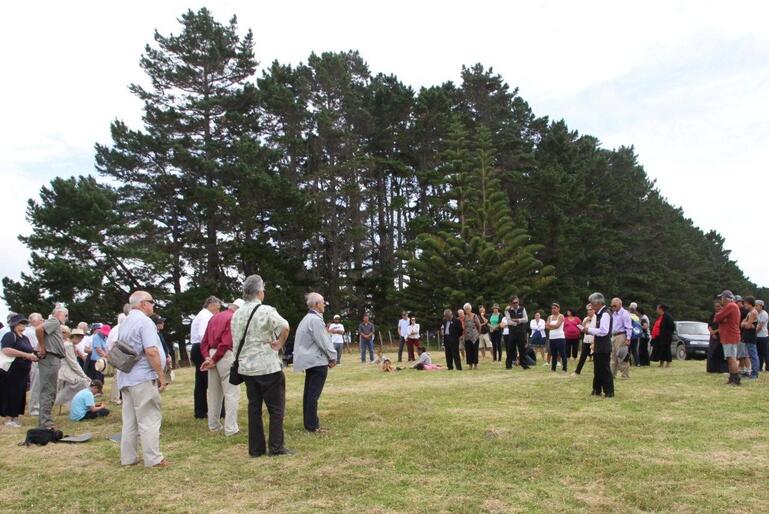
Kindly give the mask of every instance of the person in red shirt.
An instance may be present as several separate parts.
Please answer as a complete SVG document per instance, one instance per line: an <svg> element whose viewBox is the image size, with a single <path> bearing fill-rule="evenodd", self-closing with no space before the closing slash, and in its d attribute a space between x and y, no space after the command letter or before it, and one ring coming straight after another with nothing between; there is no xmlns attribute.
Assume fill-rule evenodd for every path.
<svg viewBox="0 0 769 514"><path fill-rule="evenodd" d="M740 310L735 301L733 293L728 290L724 290L719 296L723 308L714 315L714 323L718 323L718 331L725 358L727 360L730 377L727 385L740 386L740 377L737 359L737 348L740 341L740 327L741 315Z"/></svg>
<svg viewBox="0 0 769 514"><path fill-rule="evenodd" d="M234 361L231 322L234 313L244 304L244 300L238 299L231 303L227 309L214 315L209 322L200 345L201 353L205 359L200 368L204 372L208 371L207 399L208 409L208 422L209 430L213 432L221 430L220 415L223 402L225 414L224 433L226 437L236 435L239 431L237 420L240 387L233 385L229 382L230 369Z"/></svg>

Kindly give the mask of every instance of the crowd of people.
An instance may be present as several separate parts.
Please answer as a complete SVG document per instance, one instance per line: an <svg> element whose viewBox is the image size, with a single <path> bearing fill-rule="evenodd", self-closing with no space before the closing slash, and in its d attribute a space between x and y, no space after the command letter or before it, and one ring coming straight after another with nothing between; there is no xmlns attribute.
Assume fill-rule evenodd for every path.
<svg viewBox="0 0 769 514"><path fill-rule="evenodd" d="M46 320L40 313L11 315L0 335L2 344L0 380L0 412L9 427L21 427L19 417L25 413L29 393L29 414L37 417L40 428L55 428L53 406L70 404L70 420L82 421L110 415L110 409L96 399L103 395L104 378L116 346L135 355L130 367L114 370L110 401L122 407L121 460L122 465L168 466L169 462L160 451L161 395L172 378L173 354L163 336L165 319L154 313L155 301L147 291L134 291L114 325L80 322L73 330L68 327L69 311L58 304ZM398 363L402 363L404 347L411 368L422 371L478 369L488 349L492 360L507 368L529 369L541 359L553 374L577 363L572 375L580 375L589 359L593 361L592 395L614 397L616 378L629 379L631 367L658 362L660 367L670 367L676 324L666 304L657 305L654 322L633 302L626 309L621 298L607 299L599 292L591 294L583 317L553 301L548 314L536 310L531 318L518 297L512 297L504 308L494 303L489 314L483 305L475 311L469 302L456 311L446 309L439 329L447 367L435 364L428 350L421 344L422 330L414 315L404 311L398 323ZM243 282L242 297L226 305L218 297L208 297L190 327L190 357L195 369L193 417L207 420L209 431L231 437L239 433L238 412L242 381L248 400L248 453L254 457L292 454L286 446L283 428L286 404L283 352L290 333L290 325L273 306L266 305L264 283L260 275L251 275ZM709 326L711 338L707 371L729 373L728 385L739 386L742 378L757 378L760 369L769 367L769 316L761 300L739 297L727 290L717 296ZM296 329L291 356L294 371L304 373L302 412L304 429L311 433L323 432L317 409L330 370L341 362L346 332L338 314L328 324L324 319L327 302L318 292L306 294L307 311ZM374 347L376 329L366 313L357 328L361 363L376 363L384 373L402 370ZM264 405L269 417L267 435L261 418Z"/></svg>

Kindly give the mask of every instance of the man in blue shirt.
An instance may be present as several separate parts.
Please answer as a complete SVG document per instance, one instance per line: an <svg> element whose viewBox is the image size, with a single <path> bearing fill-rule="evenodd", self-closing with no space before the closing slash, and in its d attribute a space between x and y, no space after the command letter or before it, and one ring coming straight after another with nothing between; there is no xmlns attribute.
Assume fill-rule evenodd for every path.
<svg viewBox="0 0 769 514"><path fill-rule="evenodd" d="M87 372L88 376L93 380L100 380L103 384L104 374L96 369L96 362L100 359L107 358L107 338L111 330L110 325L104 324L93 334L92 341L92 349L89 360Z"/></svg>
<svg viewBox="0 0 769 514"><path fill-rule="evenodd" d="M70 406L70 419L74 421L80 421L109 415L110 411L100 403L98 404L95 403L95 394L101 394L103 389L103 383L99 380L93 380L89 388L79 391L74 397Z"/></svg>

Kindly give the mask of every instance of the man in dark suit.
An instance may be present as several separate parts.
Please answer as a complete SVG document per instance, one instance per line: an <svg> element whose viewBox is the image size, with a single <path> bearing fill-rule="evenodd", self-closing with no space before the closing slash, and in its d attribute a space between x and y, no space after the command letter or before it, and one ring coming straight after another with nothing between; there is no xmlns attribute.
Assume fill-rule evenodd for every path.
<svg viewBox="0 0 769 514"><path fill-rule="evenodd" d="M462 323L458 318L454 317L451 309L444 310L444 317L441 328L443 337L446 361L448 369L453 370L456 363L456 370L461 370L462 366L459 351L459 344L463 331Z"/></svg>
<svg viewBox="0 0 769 514"><path fill-rule="evenodd" d="M605 306L605 298L601 293L595 292L589 298L596 316L596 327L586 327L582 329L587 333L594 336L594 378L592 395L600 396L602 392L606 398L614 397L614 387L613 374L611 370L610 359L612 352L612 344L611 340L612 330L612 320L611 311Z"/></svg>

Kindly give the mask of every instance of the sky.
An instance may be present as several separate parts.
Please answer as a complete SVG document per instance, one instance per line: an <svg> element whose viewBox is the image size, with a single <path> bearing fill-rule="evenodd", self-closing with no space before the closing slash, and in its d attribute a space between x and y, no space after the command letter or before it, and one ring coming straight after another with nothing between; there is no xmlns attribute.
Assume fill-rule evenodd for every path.
<svg viewBox="0 0 769 514"><path fill-rule="evenodd" d="M29 253L16 237L32 230L25 218L26 202L54 177L93 174L94 143L110 143L109 124L117 118L138 129L141 123L141 103L128 92L128 84L145 80L137 62L156 29L163 34L179 32L178 15L205 6L223 23L236 13L241 30L253 29L257 59L262 62L303 63L312 52L358 49L373 72L392 73L414 88L459 80L461 66L479 62L494 69L526 99L537 115L566 120L571 129L597 137L606 149L633 144L642 165L664 195L705 231L715 229L725 237L727 247L750 280L769 287L769 230L758 223L759 215L765 223L769 176L769 2L654 1L632 2L600 1L369 1L198 2L167 0L40 2L31 0L6 4L0 24L0 52L5 70L0 81L0 176L3 186L3 221L0 225L0 275L17 279L28 267ZM5 319L7 307L0 302L0 319Z"/></svg>

